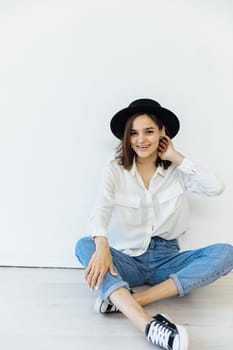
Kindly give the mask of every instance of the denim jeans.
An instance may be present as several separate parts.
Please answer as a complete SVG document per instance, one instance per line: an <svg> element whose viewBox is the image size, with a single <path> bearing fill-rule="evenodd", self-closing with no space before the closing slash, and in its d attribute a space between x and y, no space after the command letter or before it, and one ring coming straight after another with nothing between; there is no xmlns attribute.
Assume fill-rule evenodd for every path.
<svg viewBox="0 0 233 350"><path fill-rule="evenodd" d="M229 244L216 244L208 246L204 248L179 252L179 246L176 239L170 240L166 240L159 237L153 237L147 250L144 254L135 257L129 256L111 247L111 252L115 269L117 276L112 276L108 271L102 281L99 292L104 300L108 300L109 296L116 290L122 287L130 288L147 284L153 286L170 278L174 281L180 296L183 296L198 287L204 286L225 275L233 269L233 247ZM86 268L95 250L95 243L91 237L84 237L79 240L76 245L76 255L82 265Z"/></svg>

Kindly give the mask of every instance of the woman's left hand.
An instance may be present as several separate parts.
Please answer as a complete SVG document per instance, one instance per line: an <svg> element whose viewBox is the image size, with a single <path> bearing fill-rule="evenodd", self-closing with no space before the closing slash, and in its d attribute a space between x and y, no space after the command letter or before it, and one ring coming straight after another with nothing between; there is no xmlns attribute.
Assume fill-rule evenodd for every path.
<svg viewBox="0 0 233 350"><path fill-rule="evenodd" d="M172 163L176 165L180 165L182 162L184 158L184 157L181 153L176 150L171 139L166 135L164 135L160 137L160 140L158 148L158 153L159 157L163 160L167 160L172 162Z"/></svg>

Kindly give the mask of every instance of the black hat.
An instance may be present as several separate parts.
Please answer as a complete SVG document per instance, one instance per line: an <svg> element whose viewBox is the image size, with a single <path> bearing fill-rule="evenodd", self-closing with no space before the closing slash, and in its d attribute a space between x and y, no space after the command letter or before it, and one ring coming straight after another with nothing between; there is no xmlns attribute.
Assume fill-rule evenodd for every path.
<svg viewBox="0 0 233 350"><path fill-rule="evenodd" d="M117 138L121 139L123 138L125 126L127 121L130 117L136 113L149 113L153 114L160 119L163 123L169 134L168 137L173 138L177 134L179 130L180 124L178 119L174 113L167 109L162 107L159 103L151 99L138 99L130 103L128 107L121 110L113 116L110 123L110 127L112 132Z"/></svg>

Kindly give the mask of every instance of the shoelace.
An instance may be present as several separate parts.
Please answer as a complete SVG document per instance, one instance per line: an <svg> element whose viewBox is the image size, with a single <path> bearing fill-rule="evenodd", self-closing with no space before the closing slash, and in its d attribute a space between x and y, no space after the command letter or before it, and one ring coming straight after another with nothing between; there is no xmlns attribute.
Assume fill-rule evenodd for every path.
<svg viewBox="0 0 233 350"><path fill-rule="evenodd" d="M169 338L172 332L172 331L167 328L167 327L160 324L155 321L151 323L147 337L148 339L149 340L154 344L164 348L165 349L169 350L169 348L168 344Z"/></svg>

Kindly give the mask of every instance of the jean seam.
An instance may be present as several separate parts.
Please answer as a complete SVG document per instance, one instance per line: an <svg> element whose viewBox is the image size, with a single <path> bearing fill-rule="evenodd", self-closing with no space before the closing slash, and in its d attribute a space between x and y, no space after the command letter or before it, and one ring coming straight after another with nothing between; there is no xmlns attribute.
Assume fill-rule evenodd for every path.
<svg viewBox="0 0 233 350"><path fill-rule="evenodd" d="M214 273L210 275L209 275L195 283L189 285L189 288L183 288L182 286L183 294L184 295L180 294L180 296L183 296L191 291L196 288L203 286L203 283L208 284L209 281L213 282L215 280L223 276L229 272L233 269L233 264L229 264L231 265L225 265L222 270L222 272L217 271ZM174 275L174 280L178 281L178 284L182 285L181 284L176 274L169 276L172 278ZM179 291L179 288L178 289Z"/></svg>
<svg viewBox="0 0 233 350"><path fill-rule="evenodd" d="M182 296L180 297L184 296L185 292L184 294L184 289L177 275L175 274L171 274L170 277L172 279L176 286L178 290L179 296Z"/></svg>

